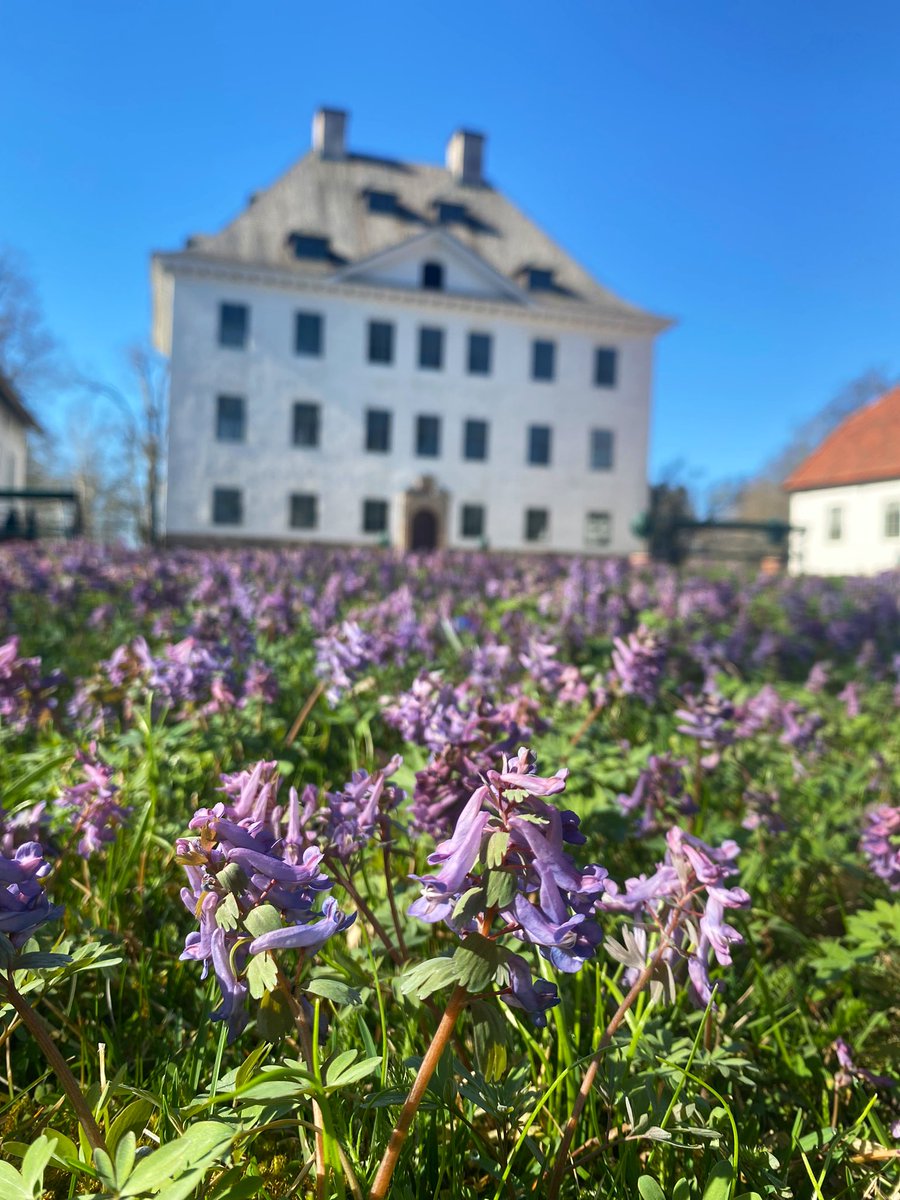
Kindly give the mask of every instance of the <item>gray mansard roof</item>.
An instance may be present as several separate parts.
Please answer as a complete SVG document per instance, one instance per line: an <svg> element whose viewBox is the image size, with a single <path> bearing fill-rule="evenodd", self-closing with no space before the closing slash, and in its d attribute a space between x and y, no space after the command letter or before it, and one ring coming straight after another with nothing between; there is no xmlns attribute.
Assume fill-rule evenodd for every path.
<svg viewBox="0 0 900 1200"><path fill-rule="evenodd" d="M339 159L326 158L313 149L268 188L253 195L246 209L217 234L188 237L183 256L289 270L301 275L332 276L343 267L403 243L433 228L444 228L510 281L524 286L524 270L529 267L553 271L553 289L528 294L534 308L621 319L636 318L654 323L659 330L670 323L626 302L599 283L502 194L486 183L465 184L446 169L431 165L409 164L351 153ZM298 235L328 239L329 256L321 260L296 255L293 238ZM370 212L368 192L394 193L396 200L394 213ZM465 220L440 225L437 206L441 203L465 206Z"/></svg>

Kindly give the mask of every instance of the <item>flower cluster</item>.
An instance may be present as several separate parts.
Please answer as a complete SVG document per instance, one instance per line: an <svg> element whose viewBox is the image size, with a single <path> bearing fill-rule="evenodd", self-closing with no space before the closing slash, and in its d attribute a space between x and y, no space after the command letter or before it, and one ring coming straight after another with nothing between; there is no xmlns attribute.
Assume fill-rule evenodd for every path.
<svg viewBox="0 0 900 1200"><path fill-rule="evenodd" d="M696 812L696 806L692 798L685 792L684 779L685 761L665 752L660 755L652 755L648 758L646 767L641 771L632 794L620 794L616 800L625 814L638 816L637 832L644 835L653 832L661 827L666 811L673 806L681 815L689 815Z"/></svg>
<svg viewBox="0 0 900 1200"><path fill-rule="evenodd" d="M82 781L63 790L58 804L70 815L75 833L79 836L78 851L86 859L114 840L118 831L132 810L118 801L118 787L112 783L114 769L97 758L97 745L92 742L88 753L78 751L75 757L81 768Z"/></svg>
<svg viewBox="0 0 900 1200"><path fill-rule="evenodd" d="M695 740L706 753L699 759L705 770L711 770L719 764L722 750L734 742L734 733L732 725L735 714L734 706L718 690L712 682L708 681L700 694L689 693L683 700L683 707L677 710L675 716L679 719L678 732Z"/></svg>
<svg viewBox="0 0 900 1200"><path fill-rule="evenodd" d="M891 891L900 892L900 806L881 805L869 812L865 820L865 825L860 842L860 849L867 859L875 875L886 883Z"/></svg>
<svg viewBox="0 0 900 1200"><path fill-rule="evenodd" d="M610 684L621 694L634 696L648 706L654 704L658 695L666 663L667 649L665 642L658 634L642 626L626 638L618 637L614 639L612 655L613 669L610 675Z"/></svg>
<svg viewBox="0 0 900 1200"><path fill-rule="evenodd" d="M297 793L292 788L283 818L283 836L276 836L269 822L238 814L236 807L220 802L211 809L199 809L189 824L199 837L178 839L178 860L187 872L188 884L181 892L183 904L199 920L199 930L188 934L182 959L202 961L204 979L212 966L223 1000L212 1018L227 1021L230 1041L237 1037L246 1023L248 993L258 998L278 985L278 974L271 952L296 949L312 954L330 938L353 923L355 913L345 917L332 897L325 899L320 912L314 909L318 897L332 887L332 880L320 870L324 852L305 842ZM259 764L254 783L244 780L248 800L252 786L258 785L268 764ZM265 783L255 796L261 807L273 799L278 788L271 787L265 800L260 799Z"/></svg>
<svg viewBox="0 0 900 1200"><path fill-rule="evenodd" d="M667 855L653 875L629 879L622 891L611 881L599 906L605 910L633 914L643 945L650 930L660 933L664 950L662 960L670 966L685 958L693 991L702 1004L708 1004L718 986L712 983L709 972L711 953L719 965L731 965L730 947L743 941L742 935L724 919L726 910L747 908L750 903L750 896L741 888L728 886L725 881L737 873L733 863L739 852L738 844L728 839L715 849L694 836L674 827L667 833Z"/></svg>
<svg viewBox="0 0 900 1200"><path fill-rule="evenodd" d="M51 905L45 890L45 882L52 869L44 858L42 846L37 842L28 842L20 846L11 857L0 853L0 931L8 937L14 947L21 948L43 924L59 918L63 912L63 907Z"/></svg>
<svg viewBox="0 0 900 1200"><path fill-rule="evenodd" d="M438 844L427 860L439 870L429 876L414 876L422 886L422 895L409 907L409 914L429 923L444 922L465 941L474 934L493 941L510 938L537 947L538 952L562 972L575 972L594 954L603 936L595 917L596 901L603 891L607 877L606 869L594 864L578 869L565 846L584 843L576 813L557 809L545 799L565 790L567 769L551 777L538 776L533 754L521 747L517 756L504 761L502 771L487 770L484 783L472 793L450 838ZM545 1010L559 1001L555 986L543 980L534 981L525 959L502 946L496 978L504 1001L527 1011L538 1025L546 1023Z"/></svg>
<svg viewBox="0 0 900 1200"><path fill-rule="evenodd" d="M56 704L54 693L62 679L61 673L57 671L45 677L42 673L40 657L25 658L19 656L19 638L14 636L0 644L0 724L7 723L17 732L22 732L33 724L40 723L49 718Z"/></svg>

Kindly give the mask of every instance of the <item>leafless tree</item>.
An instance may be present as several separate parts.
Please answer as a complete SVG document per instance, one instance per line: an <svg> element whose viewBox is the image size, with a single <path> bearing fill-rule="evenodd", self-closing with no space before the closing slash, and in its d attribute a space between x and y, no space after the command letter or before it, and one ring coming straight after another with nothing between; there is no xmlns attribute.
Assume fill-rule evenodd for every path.
<svg viewBox="0 0 900 1200"><path fill-rule="evenodd" d="M60 345L47 328L36 286L20 253L7 246L0 246L0 369L28 400L34 390L59 382L64 370Z"/></svg>

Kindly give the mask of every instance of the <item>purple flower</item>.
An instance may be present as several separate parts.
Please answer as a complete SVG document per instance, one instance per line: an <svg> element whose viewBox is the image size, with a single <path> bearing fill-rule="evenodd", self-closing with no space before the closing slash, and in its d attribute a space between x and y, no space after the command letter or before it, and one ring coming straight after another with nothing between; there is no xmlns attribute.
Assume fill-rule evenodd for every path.
<svg viewBox="0 0 900 1200"><path fill-rule="evenodd" d="M71 819L74 832L79 835L78 852L86 859L106 845L112 843L131 811L130 807L121 805L117 799L119 788L111 782L115 769L98 759L96 743L91 743L88 753L77 751L76 760L80 764L83 781L64 789L59 802Z"/></svg>
<svg viewBox="0 0 900 1200"><path fill-rule="evenodd" d="M869 812L865 818L865 823L860 843L860 849L867 859L875 875L886 883L890 890L895 892L900 891L900 806L881 805Z"/></svg>
<svg viewBox="0 0 900 1200"><path fill-rule="evenodd" d="M658 695L666 663L667 649L665 642L657 633L641 626L637 631L629 634L627 638L618 637L614 639L612 656L613 668L609 678L611 683L621 694L634 696L648 706L654 704Z"/></svg>
<svg viewBox="0 0 900 1200"><path fill-rule="evenodd" d="M44 860L42 846L37 842L28 842L20 846L11 857L0 853L0 932L5 933L14 947L21 948L43 924L59 918L64 911L62 907L50 905L45 889L45 882L51 871L51 866Z"/></svg>

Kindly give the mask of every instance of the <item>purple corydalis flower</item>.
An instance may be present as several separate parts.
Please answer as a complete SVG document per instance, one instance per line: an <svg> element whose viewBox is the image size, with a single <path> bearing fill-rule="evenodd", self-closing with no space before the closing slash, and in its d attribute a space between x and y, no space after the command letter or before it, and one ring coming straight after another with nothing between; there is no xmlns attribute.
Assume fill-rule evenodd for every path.
<svg viewBox="0 0 900 1200"><path fill-rule="evenodd" d="M860 843L860 849L867 859L875 875L886 883L890 890L896 892L900 891L900 806L882 805L870 811L866 816Z"/></svg>
<svg viewBox="0 0 900 1200"><path fill-rule="evenodd" d="M632 695L647 705L654 704L658 696L666 663L667 649L665 642L659 634L642 626L638 630L629 634L626 638L618 637L614 639L612 655L613 669L609 676L611 684L623 695Z"/></svg>
<svg viewBox="0 0 900 1200"><path fill-rule="evenodd" d="M58 919L63 913L63 907L51 905L45 891L45 882L52 869L44 858L42 846L37 842L28 842L20 846L11 857L0 853L0 929L17 949L23 946L43 924Z"/></svg>
<svg viewBox="0 0 900 1200"><path fill-rule="evenodd" d="M831 1044L838 1060L839 1068L835 1075L835 1087L848 1087L854 1079L858 1079L869 1084L873 1087L891 1089L897 1086L897 1081L888 1076L875 1074L866 1068L858 1067L854 1061L851 1048L844 1038L839 1037Z"/></svg>
<svg viewBox="0 0 900 1200"><path fill-rule="evenodd" d="M80 751L76 752L76 760L81 768L82 782L63 789L59 804L69 813L75 833L79 834L78 851L86 859L114 840L131 811L130 807L121 805L118 799L119 788L112 783L114 769L98 757L96 744L92 742L87 753Z"/></svg>

